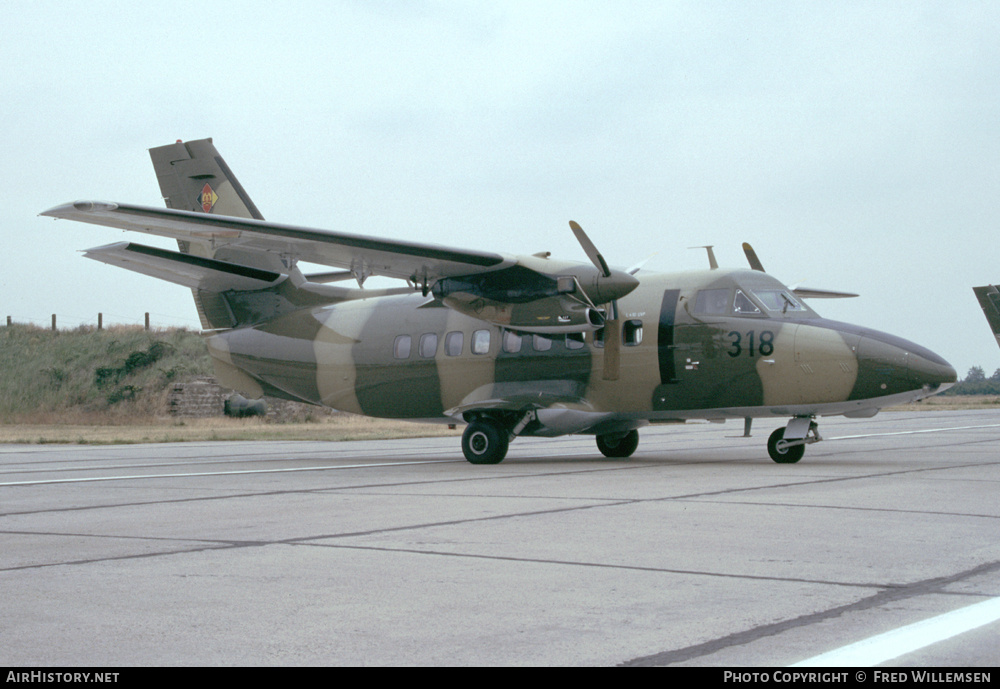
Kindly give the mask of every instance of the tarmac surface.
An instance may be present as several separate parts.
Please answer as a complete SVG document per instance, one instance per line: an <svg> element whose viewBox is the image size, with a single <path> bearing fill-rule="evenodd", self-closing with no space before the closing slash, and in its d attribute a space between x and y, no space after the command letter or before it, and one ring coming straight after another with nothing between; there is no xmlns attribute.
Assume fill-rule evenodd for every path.
<svg viewBox="0 0 1000 689"><path fill-rule="evenodd" d="M810 446L798 465L775 465L767 456L766 439L782 421L756 420L751 439L742 438L743 422L654 427L642 430L639 449L630 460L605 460L590 437L516 440L502 465L475 466L463 461L458 438L354 442L229 442L112 446L0 445L0 666L266 665L625 665L779 667L807 661L871 638L898 639L903 631L932 629L922 640L839 661L846 665L991 667L1000 664L1000 613L970 625L962 612L996 607L1000 594L1000 411L885 412L870 420L819 419L824 442Z"/></svg>

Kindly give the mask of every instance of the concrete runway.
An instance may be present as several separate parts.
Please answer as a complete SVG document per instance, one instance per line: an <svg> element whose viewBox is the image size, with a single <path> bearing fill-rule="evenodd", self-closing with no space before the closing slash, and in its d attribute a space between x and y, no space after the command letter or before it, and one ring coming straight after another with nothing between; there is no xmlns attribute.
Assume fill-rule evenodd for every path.
<svg viewBox="0 0 1000 689"><path fill-rule="evenodd" d="M638 452L628 460L605 460L589 437L515 440L504 464L481 467L463 461L458 438L332 443L302 442L206 443L117 446L0 446L0 665L611 665L786 666L919 622L934 630L946 626L941 615L1000 598L1000 411L883 413L870 420L820 419L824 442L810 446L799 465L774 465L766 455L766 435L782 421L756 421L752 439L741 438L742 422L644 428ZM995 619L973 629L940 632L922 645L889 649L873 661L888 665L996 666L1000 625Z"/></svg>

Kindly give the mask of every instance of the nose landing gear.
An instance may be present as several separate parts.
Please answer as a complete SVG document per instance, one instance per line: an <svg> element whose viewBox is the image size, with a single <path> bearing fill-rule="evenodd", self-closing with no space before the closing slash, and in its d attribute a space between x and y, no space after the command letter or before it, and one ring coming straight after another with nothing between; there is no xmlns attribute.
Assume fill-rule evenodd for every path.
<svg viewBox="0 0 1000 689"><path fill-rule="evenodd" d="M773 461L777 463L796 463L804 456L805 446L823 440L818 431L818 424L809 417L797 417L792 419L786 427L776 429L770 436L768 440L768 452Z"/></svg>

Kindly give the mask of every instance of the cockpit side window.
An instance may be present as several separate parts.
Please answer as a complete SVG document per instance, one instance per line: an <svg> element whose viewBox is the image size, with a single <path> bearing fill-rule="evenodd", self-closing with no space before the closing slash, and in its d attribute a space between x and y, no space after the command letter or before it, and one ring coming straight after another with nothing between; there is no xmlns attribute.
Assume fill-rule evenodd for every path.
<svg viewBox="0 0 1000 689"><path fill-rule="evenodd" d="M694 313L702 315L724 315L729 313L729 301L730 289L709 289L699 291L695 298Z"/></svg>
<svg viewBox="0 0 1000 689"><path fill-rule="evenodd" d="M761 313L760 309L746 296L742 290L737 290L735 296L733 309L736 315L760 315Z"/></svg>

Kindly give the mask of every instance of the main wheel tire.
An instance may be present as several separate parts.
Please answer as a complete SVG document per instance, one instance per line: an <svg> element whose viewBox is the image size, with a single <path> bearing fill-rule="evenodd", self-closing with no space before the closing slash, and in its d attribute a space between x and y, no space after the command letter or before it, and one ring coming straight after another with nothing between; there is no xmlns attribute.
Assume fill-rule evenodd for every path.
<svg viewBox="0 0 1000 689"><path fill-rule="evenodd" d="M639 440L639 435L636 430L632 430L624 435L616 434L596 435L596 440L598 448L604 456L611 458L625 458L631 456L637 448Z"/></svg>
<svg viewBox="0 0 1000 689"><path fill-rule="evenodd" d="M505 458L509 445L509 438L507 430L498 422L488 418L475 420L467 426L462 437L462 446L464 455L469 462L475 464L498 464Z"/></svg>
<svg viewBox="0 0 1000 689"><path fill-rule="evenodd" d="M773 461L777 463L796 463L803 457L805 449L805 444L796 445L779 449L778 442L783 440L785 428L781 427L772 432L768 440L768 452Z"/></svg>

